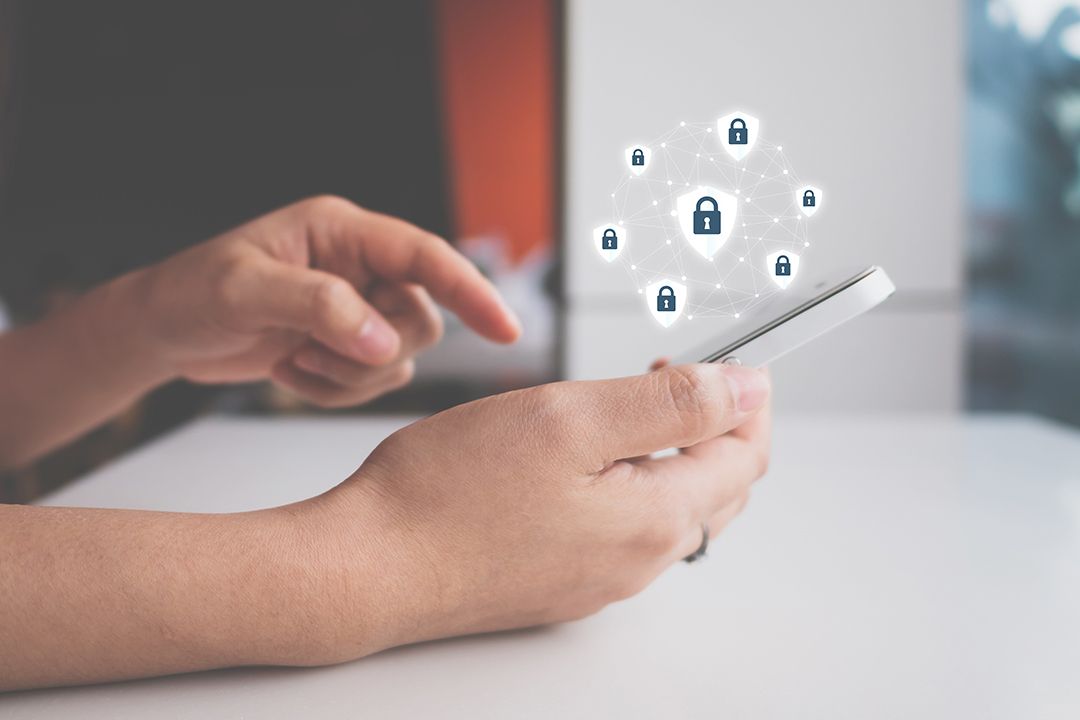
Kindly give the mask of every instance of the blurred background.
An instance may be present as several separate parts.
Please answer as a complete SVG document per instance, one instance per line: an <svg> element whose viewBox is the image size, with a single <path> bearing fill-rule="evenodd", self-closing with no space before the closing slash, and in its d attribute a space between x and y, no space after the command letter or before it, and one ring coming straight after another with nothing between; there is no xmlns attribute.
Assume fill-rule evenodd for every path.
<svg viewBox="0 0 1080 720"><path fill-rule="evenodd" d="M846 0L831 3L584 0L400 0L393 2L220 3L36 2L0 1L0 327L32 321L109 277L164 257L275 207L314 193L335 193L447 235L491 276L525 320L526 339L511 349L482 343L451 322L445 343L421 361L416 385L354 412L426 412L496 391L564 377L589 378L640 372L661 347L672 354L700 342L704 324L662 331L643 310L622 273L603 271L589 242L623 165L622 149L632 138L658 136L681 120L706 121L739 106L761 118L764 137L783 146L794 167L828 191L830 209L813 220L811 261L822 266L876 263L888 269L900 292L874 313L779 361L774 370L780 412L949 414L967 411L1024 411L1080 425L1080 286L1073 273L1080 265L1080 4L1058 0L874 3ZM289 413L313 412L265 386L221 389L178 383L160 390L115 422L29 468L2 477L0 500L26 501L203 412Z"/></svg>

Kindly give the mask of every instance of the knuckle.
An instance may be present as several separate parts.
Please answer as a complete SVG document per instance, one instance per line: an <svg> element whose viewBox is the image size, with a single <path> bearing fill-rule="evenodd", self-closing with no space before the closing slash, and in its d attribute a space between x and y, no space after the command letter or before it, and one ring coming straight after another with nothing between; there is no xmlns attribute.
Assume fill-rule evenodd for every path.
<svg viewBox="0 0 1080 720"><path fill-rule="evenodd" d="M660 374L664 379L664 391L666 398L674 412L692 433L697 434L715 423L723 409L723 405L696 365L665 368Z"/></svg>
<svg viewBox="0 0 1080 720"><path fill-rule="evenodd" d="M247 275L249 267L248 259L238 252L226 252L218 263L215 279L211 286L215 304L227 313L232 313L241 309L246 292Z"/></svg>
<svg viewBox="0 0 1080 720"><path fill-rule="evenodd" d="M317 216L339 212L346 209L354 208L356 206L352 202L340 196L332 194L321 194L307 198L300 203L303 210L310 215Z"/></svg>
<svg viewBox="0 0 1080 720"><path fill-rule="evenodd" d="M527 399L528 413L534 424L535 437L547 447L564 447L569 443L579 441L575 413L567 413L558 382L531 388L522 392Z"/></svg>
<svg viewBox="0 0 1080 720"><path fill-rule="evenodd" d="M353 290L347 281L335 276L328 276L323 279L313 286L310 302L313 314L317 317L327 317L348 301Z"/></svg>

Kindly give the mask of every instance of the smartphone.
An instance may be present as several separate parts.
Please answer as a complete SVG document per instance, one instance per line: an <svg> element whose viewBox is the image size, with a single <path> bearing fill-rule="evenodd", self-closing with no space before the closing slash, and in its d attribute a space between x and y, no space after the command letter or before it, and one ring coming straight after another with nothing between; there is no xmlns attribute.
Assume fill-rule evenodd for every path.
<svg viewBox="0 0 1080 720"><path fill-rule="evenodd" d="M674 363L718 362L756 367L762 367L834 328L874 308L895 292L895 286L881 267L872 266L856 272L840 272L821 277L804 277L783 292L776 295L772 301L752 310L735 329L713 338L707 343L675 359Z"/></svg>

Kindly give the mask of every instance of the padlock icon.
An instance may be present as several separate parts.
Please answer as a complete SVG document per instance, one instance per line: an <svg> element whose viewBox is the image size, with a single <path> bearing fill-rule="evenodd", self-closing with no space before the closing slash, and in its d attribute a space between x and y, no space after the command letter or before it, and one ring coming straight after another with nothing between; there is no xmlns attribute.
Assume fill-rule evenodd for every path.
<svg viewBox="0 0 1080 720"><path fill-rule="evenodd" d="M695 210L693 214L693 230L694 234L720 234L721 230L721 215L716 199L710 196L703 196L697 201ZM706 202L712 203L712 210L702 210L702 205Z"/></svg>
<svg viewBox="0 0 1080 720"><path fill-rule="evenodd" d="M811 208L816 206L816 197L814 191L811 189L806 189L803 194L803 207Z"/></svg>
<svg viewBox="0 0 1080 720"><path fill-rule="evenodd" d="M631 166L645 166L645 159L643 151L641 148L638 148L633 151L631 158Z"/></svg>
<svg viewBox="0 0 1080 720"><path fill-rule="evenodd" d="M618 250L618 238L614 228L608 228L604 230L602 238L602 250Z"/></svg>
<svg viewBox="0 0 1080 720"><path fill-rule="evenodd" d="M787 277L791 276L791 266L790 259L785 255L779 255L775 264L775 275L779 277Z"/></svg>
<svg viewBox="0 0 1080 720"><path fill-rule="evenodd" d="M729 129L728 140L729 144L734 145L744 145L748 144L748 132L746 124L744 120L740 118L736 118L731 121ZM737 122L740 127L735 127Z"/></svg>
<svg viewBox="0 0 1080 720"><path fill-rule="evenodd" d="M673 288L665 285L659 288L657 298L657 312L674 312L676 309L676 298Z"/></svg>

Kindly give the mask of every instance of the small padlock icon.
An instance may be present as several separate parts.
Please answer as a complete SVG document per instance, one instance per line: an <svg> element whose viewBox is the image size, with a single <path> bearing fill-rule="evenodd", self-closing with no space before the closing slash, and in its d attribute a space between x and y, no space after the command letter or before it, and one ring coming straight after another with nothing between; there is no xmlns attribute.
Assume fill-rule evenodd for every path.
<svg viewBox="0 0 1080 720"><path fill-rule="evenodd" d="M710 196L704 196L697 201L696 208L693 215L693 230L694 234L720 234L721 230L721 215L716 199ZM702 204L708 202L712 204L712 210L702 210Z"/></svg>
<svg viewBox="0 0 1080 720"><path fill-rule="evenodd" d="M633 151L631 158L631 162L632 166L645 166L645 159L644 154L642 149L638 148Z"/></svg>
<svg viewBox="0 0 1080 720"><path fill-rule="evenodd" d="M781 255L776 259L775 270L775 276L791 276L791 266L790 259L785 255Z"/></svg>
<svg viewBox="0 0 1080 720"><path fill-rule="evenodd" d="M657 298L657 312L674 312L676 309L676 298L673 288L669 286L663 286L659 288Z"/></svg>
<svg viewBox="0 0 1080 720"><path fill-rule="evenodd" d="M729 128L729 144L736 145L744 145L748 143L748 133L746 124L744 120L740 118L736 118L731 121ZM740 127L735 127L737 122Z"/></svg>
<svg viewBox="0 0 1080 720"><path fill-rule="evenodd" d="M618 250L618 238L614 228L606 228L602 237L602 250Z"/></svg>
<svg viewBox="0 0 1080 720"><path fill-rule="evenodd" d="M811 208L816 206L816 197L814 191L811 189L806 189L803 194L803 207L811 207Z"/></svg>

